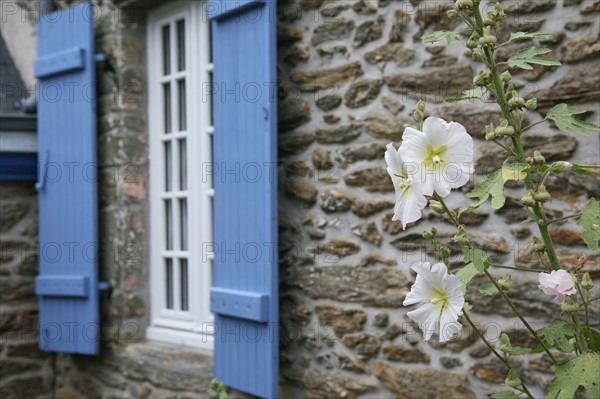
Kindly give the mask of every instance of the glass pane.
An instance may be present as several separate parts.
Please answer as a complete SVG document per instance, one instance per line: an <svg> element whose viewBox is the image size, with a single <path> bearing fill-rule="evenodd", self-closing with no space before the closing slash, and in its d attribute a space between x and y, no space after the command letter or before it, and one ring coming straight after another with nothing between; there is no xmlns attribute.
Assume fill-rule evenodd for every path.
<svg viewBox="0 0 600 399"><path fill-rule="evenodd" d="M162 41L163 63L163 75L170 75L170 61L171 63L170 54L170 27L171 26L167 25L162 28Z"/></svg>
<svg viewBox="0 0 600 399"><path fill-rule="evenodd" d="M170 133L172 130L172 117L171 119L172 114L171 93L171 87L170 83L164 83L163 86L163 91L164 113L164 121L165 125L164 127L165 133Z"/></svg>
<svg viewBox="0 0 600 399"><path fill-rule="evenodd" d="M180 285L181 299L181 311L189 311L188 278L188 263L187 259L180 259L180 276L181 282L180 280L181 287Z"/></svg>
<svg viewBox="0 0 600 399"><path fill-rule="evenodd" d="M164 143L164 149L165 171L165 191L169 192L172 188L172 156L171 143L172 142L168 141Z"/></svg>
<svg viewBox="0 0 600 399"><path fill-rule="evenodd" d="M166 263L166 277L165 281L166 285L166 305L167 309L173 309L173 262L171 258L165 259Z"/></svg>
<svg viewBox="0 0 600 399"><path fill-rule="evenodd" d="M210 126L214 126L213 113L213 98L214 96L212 94L214 89L213 84L213 73L209 71L209 86L211 89L208 96L209 106L209 111L210 113L209 117L210 122Z"/></svg>
<svg viewBox="0 0 600 399"><path fill-rule="evenodd" d="M165 200L165 219L166 227L165 231L166 235L166 250L173 250L173 226L172 209L172 205L171 200Z"/></svg>
<svg viewBox="0 0 600 399"><path fill-rule="evenodd" d="M214 157L213 159L212 153L213 155L214 138L213 134L209 134L209 152L210 156L209 160L212 164L212 173L208 174L210 175L210 188L214 188L214 178L216 173L214 169L216 166L213 161Z"/></svg>
<svg viewBox="0 0 600 399"><path fill-rule="evenodd" d="M210 22L208 25L208 32L209 34L208 41L209 57L209 61L211 64L213 59L212 54L212 25Z"/></svg>
<svg viewBox="0 0 600 399"><path fill-rule="evenodd" d="M188 218L187 203L187 199L179 199L180 219L180 228L181 246L181 250L188 250Z"/></svg>
<svg viewBox="0 0 600 399"><path fill-rule="evenodd" d="M178 62L178 71L182 71L185 70L185 63L186 65L185 58L185 20L181 20L177 22L177 40Z"/></svg>
<svg viewBox="0 0 600 399"><path fill-rule="evenodd" d="M183 80L178 80L178 99L179 113L178 118L179 130L182 131L186 130L187 126L186 97L186 87L185 80L181 79Z"/></svg>
<svg viewBox="0 0 600 399"><path fill-rule="evenodd" d="M187 147L185 138L178 140L179 150L179 182L180 190L187 190Z"/></svg>

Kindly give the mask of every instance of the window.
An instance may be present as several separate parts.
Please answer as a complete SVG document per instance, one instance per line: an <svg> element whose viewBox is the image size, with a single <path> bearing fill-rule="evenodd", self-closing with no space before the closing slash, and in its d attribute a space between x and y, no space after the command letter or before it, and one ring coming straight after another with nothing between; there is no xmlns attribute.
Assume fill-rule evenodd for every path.
<svg viewBox="0 0 600 399"><path fill-rule="evenodd" d="M213 254L207 251L208 245L212 240L212 205L214 192L210 175L212 156L212 129L210 86L212 67L210 56L210 29L204 1L171 2L150 14L148 24L148 99L150 166L150 268L151 325L147 332L148 338L207 348L212 348L212 317L209 300L212 276Z"/></svg>

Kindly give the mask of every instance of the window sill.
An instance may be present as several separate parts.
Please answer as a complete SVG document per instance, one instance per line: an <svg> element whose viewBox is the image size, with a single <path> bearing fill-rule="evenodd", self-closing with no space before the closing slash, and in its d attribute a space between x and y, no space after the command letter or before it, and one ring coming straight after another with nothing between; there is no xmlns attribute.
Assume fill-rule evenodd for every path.
<svg viewBox="0 0 600 399"><path fill-rule="evenodd" d="M214 336L206 334L196 333L190 332L155 326L147 327L146 334L146 338L149 340L156 341L188 347L197 348L206 351L208 356L212 356L212 352L214 347Z"/></svg>

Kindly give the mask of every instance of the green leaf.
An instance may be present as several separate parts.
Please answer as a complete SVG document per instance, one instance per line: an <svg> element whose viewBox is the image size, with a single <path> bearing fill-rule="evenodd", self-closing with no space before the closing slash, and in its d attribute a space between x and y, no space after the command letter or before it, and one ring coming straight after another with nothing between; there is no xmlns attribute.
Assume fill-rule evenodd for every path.
<svg viewBox="0 0 600 399"><path fill-rule="evenodd" d="M593 198L592 197L586 206L579 220L577 221L577 225L583 228L583 232L582 237L587 246L592 250L598 250L598 243L600 239L600 202Z"/></svg>
<svg viewBox="0 0 600 399"><path fill-rule="evenodd" d="M539 347L533 348L512 347L509 352L512 356L521 356L536 353L540 353L544 350L541 346L537 346Z"/></svg>
<svg viewBox="0 0 600 399"><path fill-rule="evenodd" d="M485 296L490 296L495 294L499 292L498 291L494 284L490 283L478 291Z"/></svg>
<svg viewBox="0 0 600 399"><path fill-rule="evenodd" d="M457 271L455 274L461 281L463 287L463 291L465 294L468 285L473 278L480 273L474 265L473 263L469 263Z"/></svg>
<svg viewBox="0 0 600 399"><path fill-rule="evenodd" d="M500 391L502 392L498 392L492 395L491 396L492 399L514 399L518 398L517 394L511 391Z"/></svg>
<svg viewBox="0 0 600 399"><path fill-rule="evenodd" d="M582 329L582 337L586 344L588 349L593 351L600 352L600 331L590 327L584 326Z"/></svg>
<svg viewBox="0 0 600 399"><path fill-rule="evenodd" d="M446 98L444 101L447 102L456 102L469 99L482 99L482 98L486 92L485 88L478 87L477 88L466 90L463 91L463 96Z"/></svg>
<svg viewBox="0 0 600 399"><path fill-rule="evenodd" d="M577 119L573 116L587 112L587 110L567 106L569 105L563 103L557 105L550 110L546 116L546 119L552 120L559 129L565 132L575 132L585 136L589 136L589 133L585 129L600 132L600 126Z"/></svg>
<svg viewBox="0 0 600 399"><path fill-rule="evenodd" d="M492 199L492 208L499 209L503 207L505 202L505 197L503 193L504 181L501 174L501 169L491 174L481 183L468 193L466 195L470 198L479 198L479 203L471 206L471 207L461 209L460 212L473 210L469 208L477 207L484 203L491 195Z"/></svg>
<svg viewBox="0 0 600 399"><path fill-rule="evenodd" d="M526 163L514 163L512 164L507 164L503 165L501 171L502 177L505 182L509 180L514 180L519 181L524 179L527 175L527 170L529 169L530 165Z"/></svg>
<svg viewBox="0 0 600 399"><path fill-rule="evenodd" d="M511 35L507 43L512 43L512 42L528 40L540 39L544 39L549 38L553 34L549 32L535 32L531 33L521 32L514 32L516 33L511 33Z"/></svg>
<svg viewBox="0 0 600 399"><path fill-rule="evenodd" d="M562 320L557 320L548 326L537 331L538 335L543 338L546 343L562 352L569 353L573 351L573 347L569 340L575 336L574 328Z"/></svg>
<svg viewBox="0 0 600 399"><path fill-rule="evenodd" d="M486 252L482 250L478 249L473 249L471 248L466 251L464 255L464 263L473 263L475 267L478 272L482 272L490 266L490 259Z"/></svg>
<svg viewBox="0 0 600 399"><path fill-rule="evenodd" d="M463 306L463 310L466 312L468 312L472 309L472 305L471 305L467 302L465 302Z"/></svg>
<svg viewBox="0 0 600 399"><path fill-rule="evenodd" d="M464 258L465 266L457 271L455 274L460 279L463 286L463 291L466 292L466 289L471 280L477 275L483 272L490 264L489 256L483 251L478 249L468 249L465 253Z"/></svg>
<svg viewBox="0 0 600 399"><path fill-rule="evenodd" d="M554 59L544 58L537 57L540 55L547 54L553 50L546 48L538 48L533 46L524 49L520 51L511 57L507 60L507 64L511 67L516 67L527 70L533 70L533 67L529 64L536 64L548 66L560 66L561 64L558 60Z"/></svg>
<svg viewBox="0 0 600 399"><path fill-rule="evenodd" d="M598 366L600 363L600 353L594 352L587 352L556 366L555 372L556 376L552 382L548 393L545 399L572 399L579 386L584 386L587 394L586 396L590 398L600 398L600 381L598 378Z"/></svg>
<svg viewBox="0 0 600 399"><path fill-rule="evenodd" d="M421 39L423 43L434 43L445 39L450 47L451 46L456 43L460 41L460 39L456 33L451 31L440 30L442 31L437 31L429 33L424 35Z"/></svg>

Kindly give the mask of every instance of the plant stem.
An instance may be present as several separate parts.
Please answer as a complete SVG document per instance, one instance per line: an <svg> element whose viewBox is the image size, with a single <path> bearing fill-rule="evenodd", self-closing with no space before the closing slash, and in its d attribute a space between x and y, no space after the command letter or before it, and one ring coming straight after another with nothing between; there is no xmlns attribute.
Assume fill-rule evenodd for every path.
<svg viewBox="0 0 600 399"><path fill-rule="evenodd" d="M522 128L521 129L521 133L523 133L533 127L539 124L546 122L546 121L544 118L543 120L536 122Z"/></svg>
<svg viewBox="0 0 600 399"><path fill-rule="evenodd" d="M517 316L542 347L551 360L556 364L557 362L556 360L543 341L533 329L526 320L521 313L515 306L512 301L504 291L498 284L493 276L489 272L489 271L484 269L484 273L500 293L504 299L511 309Z"/></svg>
<svg viewBox="0 0 600 399"><path fill-rule="evenodd" d="M439 201L442 206L448 215L453 224L457 227L461 226L454 212L449 209L442 198L436 193L434 195L437 201Z"/></svg>
<svg viewBox="0 0 600 399"><path fill-rule="evenodd" d="M573 218L581 217L582 213L578 213L578 214L571 215L563 217L548 221L545 223L548 225L555 223Z"/></svg>
<svg viewBox="0 0 600 399"><path fill-rule="evenodd" d="M520 133L519 128L512 117L504 91L504 85L501 79L491 48L486 46L484 48L486 63L490 71L494 85L496 98L504 117L514 129L515 133L511 138L517 154L519 162L526 162L526 155L520 139ZM560 269L560 263L546 225L546 218L540 203L536 203L533 209L536 218L536 222L544 243L552 269L556 270ZM483 20L478 6L474 6L474 12L479 30L482 32L483 26ZM525 184L528 190L533 190L534 186L529 175L525 177Z"/></svg>
<svg viewBox="0 0 600 399"><path fill-rule="evenodd" d="M473 322L469 316L466 310L463 309L463 313L467 321L476 333L492 353L510 370L514 369L511 365L503 356L499 354L496 350L489 342L482 333L478 330ZM524 384L521 381L521 385L525 394L530 398L535 399Z"/></svg>
<svg viewBox="0 0 600 399"><path fill-rule="evenodd" d="M538 269L528 269L516 267L508 266L499 264L491 263L490 266L498 268L508 269L526 272L531 272L535 273L546 272L546 270Z"/></svg>

